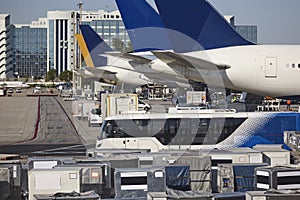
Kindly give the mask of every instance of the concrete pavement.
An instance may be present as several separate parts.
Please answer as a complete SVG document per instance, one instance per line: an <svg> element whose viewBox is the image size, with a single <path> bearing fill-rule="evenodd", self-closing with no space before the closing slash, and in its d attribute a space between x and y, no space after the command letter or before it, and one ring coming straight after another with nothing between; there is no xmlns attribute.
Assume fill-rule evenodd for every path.
<svg viewBox="0 0 300 200"><path fill-rule="evenodd" d="M35 129L35 124L37 119L38 105L38 98L31 98L20 95L14 95L11 97L0 97L0 145L8 145L13 144L32 139Z"/></svg>

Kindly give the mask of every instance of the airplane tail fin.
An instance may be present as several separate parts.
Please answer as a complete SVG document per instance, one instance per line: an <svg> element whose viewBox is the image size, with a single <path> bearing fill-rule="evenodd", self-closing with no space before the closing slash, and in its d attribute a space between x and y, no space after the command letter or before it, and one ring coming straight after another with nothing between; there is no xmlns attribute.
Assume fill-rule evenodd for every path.
<svg viewBox="0 0 300 200"><path fill-rule="evenodd" d="M107 61L106 57L100 56L99 55L99 54L103 54L105 52L113 51L113 49L107 45L99 35L88 25L80 25L81 34L79 34L75 35L76 38L78 42L83 56L85 61L86 61L87 66L92 67L97 67L106 65Z"/></svg>
<svg viewBox="0 0 300 200"><path fill-rule="evenodd" d="M187 1L177 0L155 0L158 9L165 28L167 29L170 41L173 47L175 52L186 52L196 50L192 48L196 45L201 45L201 48L206 50L232 46L249 45L253 45L254 43L248 41L241 36L207 0L191 0ZM179 40L184 37L191 38L189 39L195 42L192 45L190 41Z"/></svg>
<svg viewBox="0 0 300 200"><path fill-rule="evenodd" d="M121 14L124 24L126 28L132 44L132 46L135 52L145 51L152 50L167 50L171 49L171 47L167 34L165 30L161 19L158 13L144 0L116 0L117 5Z"/></svg>

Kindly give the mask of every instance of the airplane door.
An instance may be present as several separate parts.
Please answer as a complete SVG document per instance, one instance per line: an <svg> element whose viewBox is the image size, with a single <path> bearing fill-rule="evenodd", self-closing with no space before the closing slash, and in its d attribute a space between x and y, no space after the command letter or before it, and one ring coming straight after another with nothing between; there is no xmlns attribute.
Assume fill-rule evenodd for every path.
<svg viewBox="0 0 300 200"><path fill-rule="evenodd" d="M277 76L277 58L275 57L266 57L265 62L265 77L268 78L276 78Z"/></svg>

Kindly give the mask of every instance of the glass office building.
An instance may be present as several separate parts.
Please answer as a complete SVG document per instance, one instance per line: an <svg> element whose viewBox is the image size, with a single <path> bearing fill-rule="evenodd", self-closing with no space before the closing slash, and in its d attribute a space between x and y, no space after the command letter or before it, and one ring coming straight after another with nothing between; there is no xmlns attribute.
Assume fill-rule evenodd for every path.
<svg viewBox="0 0 300 200"><path fill-rule="evenodd" d="M130 39L129 38L120 14L119 11L117 11L107 12L103 10L98 10L100 11L83 12L82 15L82 24L86 24L91 26L99 35L106 43L114 49L115 47L113 41L115 39L117 39L123 43L124 49L123 49L125 52L125 48L129 46ZM116 49L114 50L119 50L120 52L120 49Z"/></svg>
<svg viewBox="0 0 300 200"><path fill-rule="evenodd" d="M40 26L15 25L14 32L14 49L13 47L14 53L14 69L18 74L21 78L41 78L46 76L47 70L47 30L46 21L42 21Z"/></svg>
<svg viewBox="0 0 300 200"><path fill-rule="evenodd" d="M245 26L239 25L237 26L235 26L236 31L240 34L246 39L249 41L256 43L257 43L257 26L252 26L254 25L250 26L244 25Z"/></svg>
<svg viewBox="0 0 300 200"><path fill-rule="evenodd" d="M255 43L257 43L257 26L253 25L235 25L235 17L232 15L225 15L224 17L237 32L243 37L249 41Z"/></svg>

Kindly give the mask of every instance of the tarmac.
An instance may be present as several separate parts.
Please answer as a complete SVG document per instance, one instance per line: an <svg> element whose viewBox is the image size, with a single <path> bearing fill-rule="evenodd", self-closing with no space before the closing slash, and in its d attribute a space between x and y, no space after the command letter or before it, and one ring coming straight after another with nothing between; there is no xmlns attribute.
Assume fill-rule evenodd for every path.
<svg viewBox="0 0 300 200"><path fill-rule="evenodd" d="M32 139L34 136L35 128L35 124L37 119L38 105L38 98L33 98L27 97L21 94L13 94L13 97L0 97L0 109L1 113L0 118L0 145L7 145L19 143L28 140Z"/></svg>
<svg viewBox="0 0 300 200"><path fill-rule="evenodd" d="M41 104L40 107L40 121L38 121L38 107L39 97L29 97L25 94L33 92L29 88L20 94L13 93L11 97L0 97L0 109L1 113L0 118L0 146L17 145L60 145L73 145L83 144L86 148L95 146L96 139L100 132L100 127L89 127L86 119L73 118L72 101L63 101L63 98L59 97L40 97ZM146 100L152 106L152 110L149 112L165 112L167 107L171 106L171 101L152 101ZM298 112L299 105L293 104L292 108L294 112ZM280 111L286 111L286 105L280 105ZM39 122L38 127L39 132L36 132L36 123Z"/></svg>

